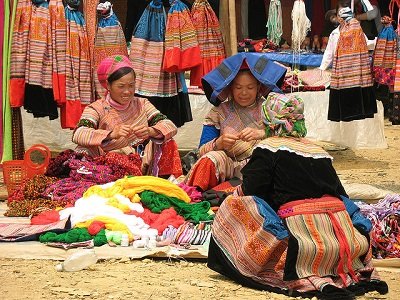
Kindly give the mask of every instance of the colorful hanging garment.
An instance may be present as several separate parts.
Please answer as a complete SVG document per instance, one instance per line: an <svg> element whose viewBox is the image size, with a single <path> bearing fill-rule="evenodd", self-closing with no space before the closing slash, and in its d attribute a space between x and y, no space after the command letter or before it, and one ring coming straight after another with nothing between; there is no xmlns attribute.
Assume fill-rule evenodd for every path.
<svg viewBox="0 0 400 300"><path fill-rule="evenodd" d="M396 49L396 54L395 73L394 92L400 92L400 49L398 46ZM390 4L389 5L390 14L393 15L395 9L398 10L400 9L400 0L391 0ZM397 30L397 43L399 46L400 42L400 38L398 28ZM400 10L398 13L397 22L399 22L400 20Z"/></svg>
<svg viewBox="0 0 400 300"><path fill-rule="evenodd" d="M279 45L283 33L282 28L282 13L281 4L280 0L271 0L269 6L268 19L266 27L267 27L267 38L273 42L274 44Z"/></svg>
<svg viewBox="0 0 400 300"><path fill-rule="evenodd" d="M375 81L379 84L390 86L394 86L395 72L396 53L397 39L397 35L392 25L393 20L389 17L385 16L382 18L384 21L384 26L382 30L379 34L377 40L374 52L373 61L373 67L374 77Z"/></svg>
<svg viewBox="0 0 400 300"><path fill-rule="evenodd" d="M61 124L62 128L75 128L79 120L84 107L91 103L91 72L88 42L83 14L77 10L80 4L80 0L66 0L65 14L67 22L67 37L66 60L66 101L61 107Z"/></svg>
<svg viewBox="0 0 400 300"><path fill-rule="evenodd" d="M59 104L65 103L66 99L66 72L65 68L66 64L66 23L64 7L62 0L54 0L49 3L50 17L51 33L52 47L53 71L52 75L54 100Z"/></svg>
<svg viewBox="0 0 400 300"><path fill-rule="evenodd" d="M128 56L127 46L122 28L120 23L112 8L112 3L108 2L98 4L97 9L99 15L99 19L95 43L94 58L94 68L96 71L101 61L109 56L120 55ZM94 76L97 98L103 97L106 91L97 80L97 72L94 72Z"/></svg>
<svg viewBox="0 0 400 300"><path fill-rule="evenodd" d="M136 74L136 93L143 96L148 96L169 97L177 95L177 83L175 74L166 72L162 70L162 66L164 54L165 20L165 13L161 0L153 0L146 8L136 27L132 38L130 55Z"/></svg>
<svg viewBox="0 0 400 300"><path fill-rule="evenodd" d="M32 113L34 117L49 117L49 119L54 119L58 118L58 112L56 102L54 101L52 77L53 69L51 31L49 4L46 0L32 0L32 7L27 49L25 75L26 84L25 85L25 95L23 105L27 112Z"/></svg>
<svg viewBox="0 0 400 300"><path fill-rule="evenodd" d="M11 107L21 107L24 103L25 81L25 74L27 54L31 16L32 4L31 0L19 0L17 6L13 29L13 34L11 46L10 84L10 101Z"/></svg>
<svg viewBox="0 0 400 300"><path fill-rule="evenodd" d="M189 70L201 64L200 54L200 50L195 30L190 16L190 12L187 6L179 0L170 0L171 7L168 13L165 37L165 53L163 63L163 70L169 72L175 72L177 73Z"/></svg>
<svg viewBox="0 0 400 300"><path fill-rule="evenodd" d="M339 14L341 22L339 26L340 34L337 47L333 61L332 70L330 95L329 99L328 120L335 121L350 121L368 118L372 118L377 111L377 106L373 87L373 83L366 39L359 22L354 18L350 7L339 9Z"/></svg>
<svg viewBox="0 0 400 300"><path fill-rule="evenodd" d="M207 0L196 0L192 6L191 17L196 32L200 50L201 60L201 64L190 71L190 84L193 86L197 86L201 87L201 78L220 64L226 56L220 25L217 17Z"/></svg>

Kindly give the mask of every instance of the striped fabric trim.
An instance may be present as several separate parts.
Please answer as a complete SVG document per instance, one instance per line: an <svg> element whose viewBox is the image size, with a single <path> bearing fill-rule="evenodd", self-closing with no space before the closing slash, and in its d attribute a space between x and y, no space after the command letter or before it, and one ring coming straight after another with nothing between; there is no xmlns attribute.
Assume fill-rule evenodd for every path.
<svg viewBox="0 0 400 300"><path fill-rule="evenodd" d="M354 271L365 267L359 258L369 250L369 244L367 239L356 230L352 224L350 217L345 209L343 202L336 198L330 197L325 200L313 199L307 202L301 201L295 201L287 204L286 210L290 207L297 211L296 215L291 215L285 218L286 226L298 244L298 251L295 268L298 278L305 278L311 276L316 276L323 277L328 275L341 276L344 282L347 281L345 273L352 273L355 279ZM314 209L315 213L311 213Z"/></svg>
<svg viewBox="0 0 400 300"><path fill-rule="evenodd" d="M333 157L320 147L312 143L308 140L303 138L299 139L288 137L271 137L266 139L265 139L255 146L255 148L259 148L266 149L273 152L282 151L287 151L305 157L317 159L322 158L328 158L333 160Z"/></svg>
<svg viewBox="0 0 400 300"><path fill-rule="evenodd" d="M121 55L128 56L127 46L122 28L120 23L117 18L115 14L106 19L100 18L98 25L95 42L94 49L94 78L96 89L97 97L100 98L104 95L106 91L101 85L97 78L97 69L101 61L106 58L110 56L117 55Z"/></svg>
<svg viewBox="0 0 400 300"><path fill-rule="evenodd" d="M144 96L167 97L175 96L178 94L177 89L177 82L175 74L162 71L162 65L164 53L164 42L155 42L133 37L132 39L130 56L136 75L136 93Z"/></svg>
<svg viewBox="0 0 400 300"><path fill-rule="evenodd" d="M11 50L11 54L10 75L11 79L16 78L25 78L26 58L28 53L27 44L28 46L29 33L31 17L31 13L32 9L31 0L19 0L17 4L15 19L14 23Z"/></svg>
<svg viewBox="0 0 400 300"><path fill-rule="evenodd" d="M217 16L208 2L203 0L197 0L192 4L191 14L191 18L195 29L200 50L200 54L202 61L201 65L191 70L190 79L191 85L197 86L201 86L201 78L220 64L226 56L222 34Z"/></svg>
<svg viewBox="0 0 400 300"><path fill-rule="evenodd" d="M248 196L242 197L228 196L221 205L215 217L212 229L212 234L218 246L241 274L263 284L284 289L292 289L302 292L319 290L326 284L332 284L341 287L353 282L349 275L344 276L345 284L339 276L334 264L337 262L339 245L334 237L331 219L327 219L326 215L320 214L313 215L309 214L290 217L286 219L295 218L290 220L289 231L298 238L299 244L297 264L300 273L303 269L307 271L299 276L308 276L300 279L284 280L286 261L290 252L288 240L278 227L274 227L280 222L275 221L276 216L265 202L255 197ZM349 241L352 264L353 268L358 272L357 276L362 276L361 272L366 272L364 276L369 276L373 270L370 263L370 251L367 239L363 236L352 226L350 218L345 210L334 214L337 221L341 226L344 234ZM361 263L359 257L367 253L365 263ZM281 240L277 239L277 235L281 236ZM292 267L297 271L297 265Z"/></svg>
<svg viewBox="0 0 400 300"><path fill-rule="evenodd" d="M264 219L258 210L257 204L254 198L250 196L240 197L228 196L221 205L214 220L212 230L212 234L216 242L240 273L261 283L271 285L277 287L286 287L286 283L282 279L282 273L286 256L287 240L279 240L270 232L263 230ZM310 284L309 289L313 289Z"/></svg>
<svg viewBox="0 0 400 300"><path fill-rule="evenodd" d="M193 67L197 66L201 63L200 58L200 50L195 29L193 25L188 7L182 1L175 1L172 5L168 13L166 30L165 35L165 52L163 62L163 70L170 72L181 72L192 69Z"/></svg>
<svg viewBox="0 0 400 300"><path fill-rule="evenodd" d="M343 89L357 87L369 87L373 85L370 62L369 58L367 45L365 40L365 36L359 23L355 18L354 18L340 27L340 34L337 47L332 66L331 83L331 88L336 89Z"/></svg>
<svg viewBox="0 0 400 300"><path fill-rule="evenodd" d="M29 32L28 41L27 56L25 74L26 83L41 86L44 88L52 89L52 58L50 17L49 8L45 6L40 6L32 5L32 11Z"/></svg>
<svg viewBox="0 0 400 300"><path fill-rule="evenodd" d="M59 104L66 102L66 84L65 80L66 76L66 55L67 35L65 13L64 6L62 0L56 0L54 1L50 1L49 5L50 15L51 32L52 42L53 76L53 89L54 97L55 101Z"/></svg>
<svg viewBox="0 0 400 300"><path fill-rule="evenodd" d="M64 219L57 222L49 224L43 225L19 224L6 224L0 223L0 241L6 242L10 242L24 240L24 241L31 240L36 240L37 235L48 231L55 230L65 229L68 219Z"/></svg>
<svg viewBox="0 0 400 300"><path fill-rule="evenodd" d="M67 23L67 37L66 60L66 101L79 101L86 106L92 102L91 81L91 72L89 52L87 35L85 26L78 25L81 23L85 24L82 13L78 11L74 11L66 7L65 11ZM74 117L76 120L75 124L79 121L80 115Z"/></svg>

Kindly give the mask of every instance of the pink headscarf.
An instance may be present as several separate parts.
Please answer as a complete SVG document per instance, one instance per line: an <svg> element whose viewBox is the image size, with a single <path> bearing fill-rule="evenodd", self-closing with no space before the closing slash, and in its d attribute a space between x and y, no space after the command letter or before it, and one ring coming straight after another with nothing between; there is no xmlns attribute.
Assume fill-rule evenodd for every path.
<svg viewBox="0 0 400 300"><path fill-rule="evenodd" d="M123 55L115 55L106 58L102 60L97 70L98 79L101 85L106 89L107 89L107 81L108 77L116 71L124 67L129 67L133 69L133 67L131 62L128 57L127 57Z"/></svg>

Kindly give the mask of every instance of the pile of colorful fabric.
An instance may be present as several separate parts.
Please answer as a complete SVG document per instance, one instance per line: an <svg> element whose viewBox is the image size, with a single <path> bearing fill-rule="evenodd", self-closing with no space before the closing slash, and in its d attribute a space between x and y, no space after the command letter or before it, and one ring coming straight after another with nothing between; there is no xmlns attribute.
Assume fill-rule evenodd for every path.
<svg viewBox="0 0 400 300"><path fill-rule="evenodd" d="M167 180L151 176L137 176L133 177L125 177L116 181L101 185L95 185L89 188L80 199L75 202L74 207L68 207L58 212L58 220L70 219L74 232L70 234L56 235L49 233L41 236L40 242L75 243L94 239L95 246L111 241L117 244L121 241L117 238L122 234L127 234L130 241L142 239L144 237L152 237L163 236L168 227L171 236L171 229L174 228L174 237L171 242L202 244L209 238L210 225L206 227L202 223L212 221L214 215L210 210L210 204L206 202L193 203L185 191L177 185ZM49 219L49 212L45 212L35 218L35 222L41 219L45 222L50 219L54 222L53 214ZM101 240L96 242L96 238Z"/></svg>
<svg viewBox="0 0 400 300"><path fill-rule="evenodd" d="M368 204L360 202L356 203L361 208L361 213L368 218L372 222L373 226L371 233L371 240L373 248L373 254L375 258L400 258L400 195L397 194L388 195L376 204Z"/></svg>
<svg viewBox="0 0 400 300"><path fill-rule="evenodd" d="M92 158L84 154L75 152L71 150L67 150L62 152L55 158L51 160L46 175L38 175L22 184L22 186L8 197L8 210L4 215L12 217L25 217L49 209L63 208L69 205L73 205L77 199L81 198L85 191L92 186L98 184L102 184L114 181L128 175L133 176L141 175L141 162L138 154L125 155L111 152L105 155L94 158Z"/></svg>

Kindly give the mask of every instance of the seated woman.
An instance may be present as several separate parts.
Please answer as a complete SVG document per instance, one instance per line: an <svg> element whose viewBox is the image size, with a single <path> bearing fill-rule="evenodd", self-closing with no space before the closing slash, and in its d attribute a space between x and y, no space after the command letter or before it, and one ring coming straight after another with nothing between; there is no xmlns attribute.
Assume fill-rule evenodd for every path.
<svg viewBox="0 0 400 300"><path fill-rule="evenodd" d="M303 103L301 99L280 94L270 93L262 108L267 137L256 146L248 163L242 170L243 182L234 194L225 199L217 213L213 225L208 257L208 267L237 281L243 285L293 296L318 297L325 299L352 299L357 295L373 290L383 294L389 291L386 283L378 279L377 274L371 264L371 252L369 234L371 223L359 213L358 207L349 199L332 165L332 157L320 147L303 138L306 134L303 113Z"/></svg>
<svg viewBox="0 0 400 300"><path fill-rule="evenodd" d="M176 126L162 114L146 99L135 97L135 74L129 58L121 54L104 59L100 64L97 71L99 82L107 90L104 98L96 101L86 107L74 131L72 139L74 143L78 144L76 151L85 152L92 156L99 156L111 151L115 151L126 154L137 153L142 157L142 173L157 176L173 174L177 177L182 174L181 165L176 143L172 138L177 132Z"/></svg>
<svg viewBox="0 0 400 300"><path fill-rule="evenodd" d="M279 90L275 83L282 82L286 69L268 60L258 54L243 52L224 60L222 64L205 76L202 80L205 93L210 102L215 105L206 116L200 141L199 150L200 158L189 172L186 178L186 184L199 187L203 191L211 188L222 182L235 176L240 176L240 169L246 164L255 144L264 138L265 131L261 116L262 96L266 95L270 90Z"/></svg>

